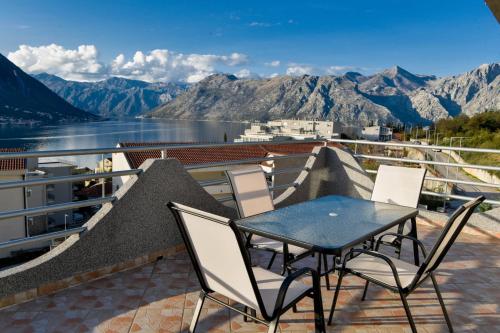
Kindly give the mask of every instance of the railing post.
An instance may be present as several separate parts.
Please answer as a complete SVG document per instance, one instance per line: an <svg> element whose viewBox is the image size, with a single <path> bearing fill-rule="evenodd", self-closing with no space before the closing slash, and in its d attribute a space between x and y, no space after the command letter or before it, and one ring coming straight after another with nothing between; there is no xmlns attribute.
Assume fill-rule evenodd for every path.
<svg viewBox="0 0 500 333"><path fill-rule="evenodd" d="M105 195L105 178L101 178L102 186L102 196L104 199ZM105 163L104 158L104 154L101 154L102 167L102 171L100 172L104 173Z"/></svg>

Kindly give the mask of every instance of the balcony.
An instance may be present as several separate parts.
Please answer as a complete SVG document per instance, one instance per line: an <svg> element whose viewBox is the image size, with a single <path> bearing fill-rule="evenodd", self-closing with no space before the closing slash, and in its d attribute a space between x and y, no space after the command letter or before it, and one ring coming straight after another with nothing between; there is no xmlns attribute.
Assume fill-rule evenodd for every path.
<svg viewBox="0 0 500 333"><path fill-rule="evenodd" d="M392 157L371 155L341 147L338 143L360 145L364 142L339 142L335 144L315 144L305 149L296 148L281 155L255 157L197 164L180 163L181 155L174 159L167 158L175 148L162 146L111 148L106 153L117 152L158 151L156 160L146 159L137 168L100 174L104 178L130 177L113 196L19 211L0 212L2 218L99 205L103 207L82 227L0 244L3 250L63 237L68 239L50 252L29 262L0 271L0 332L30 331L159 332L185 332L192 316L199 289L197 280L183 247L174 222L164 204L171 200L179 200L220 215L236 218L231 195L213 197L202 188L228 182L223 179L197 181L191 172L206 169L264 162L274 165L268 172L276 206L281 207L328 194L338 194L368 198L372 184L370 174L377 170L364 170L358 160L371 158L379 161L395 162ZM498 317L500 237L497 216L489 212L478 216L462 233L438 271L438 279L452 322L457 330L486 332L500 326ZM366 301L360 302L364 281L349 275L344 282L334 325L327 327L327 331L409 331L405 314L397 295L376 287L370 288ZM432 287L427 285L408 298L419 332L446 332L446 325ZM198 332L251 332L266 331L262 324L243 322L243 317L207 300ZM300 302L297 313L287 312L280 322L281 332L310 332L314 329L312 321L312 301ZM423 210L418 220L419 237L429 249L444 224L444 215ZM31 186L42 182L77 181L97 175L79 175L58 179L33 180L28 183L0 184L0 189L18 186ZM322 278L322 293L326 316L331 304L334 290L327 290ZM461 195L427 191L439 199L467 200ZM270 258L260 250L251 256L264 267ZM420 164L441 162L406 159L408 163ZM445 182L460 181L431 176L428 180ZM316 266L313 257L299 264ZM412 256L412 250L403 248L403 258ZM495 207L499 203L493 195L488 202ZM336 275L330 273L330 282L335 285ZM272 269L278 272L280 268L278 259ZM39 152L36 154L54 154L54 152ZM495 190L499 185L489 184ZM481 222L489 217L488 223Z"/></svg>

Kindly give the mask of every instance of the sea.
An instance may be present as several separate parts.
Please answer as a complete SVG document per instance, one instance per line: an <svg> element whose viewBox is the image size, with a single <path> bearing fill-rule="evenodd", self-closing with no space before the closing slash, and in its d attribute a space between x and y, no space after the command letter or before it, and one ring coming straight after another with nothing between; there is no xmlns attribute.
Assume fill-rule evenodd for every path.
<svg viewBox="0 0 500 333"><path fill-rule="evenodd" d="M28 125L0 125L0 148L20 147L29 150L56 150L116 147L119 142L189 142L222 143L226 135L227 142L232 142L249 127L249 123L233 122L176 120L152 119L127 119L125 120L116 120L55 125L32 126ZM72 156L43 159L47 160L57 160L70 162L82 167L94 168L102 156L87 155L85 156Z"/></svg>

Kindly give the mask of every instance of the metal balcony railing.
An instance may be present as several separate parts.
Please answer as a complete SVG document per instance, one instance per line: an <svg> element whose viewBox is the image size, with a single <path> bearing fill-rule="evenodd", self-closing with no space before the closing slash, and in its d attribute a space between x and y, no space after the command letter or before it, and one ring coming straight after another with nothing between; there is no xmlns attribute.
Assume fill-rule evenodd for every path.
<svg viewBox="0 0 500 333"><path fill-rule="evenodd" d="M202 148L228 146L249 146L263 144L260 142L250 142L246 143L202 144L176 144L147 146L88 149L62 150L16 152L0 153L0 159L18 159L94 155L100 155L118 153L152 151L171 149ZM89 180L94 180L125 176L137 175L143 171L140 169L67 176L53 177L40 179L0 182L0 191L10 189L31 187ZM115 200L114 196L105 196L104 185L103 181L103 198L62 203L52 205L0 212L0 223L12 218L27 216L37 216L50 213L85 207L97 206ZM80 227L29 237L12 240L0 243L0 250L21 245L44 241L49 241L85 231L86 227ZM314 154L309 153L305 154L294 154L281 156L257 158L191 165L184 166L187 171L207 168L234 165L257 163L283 159L308 157ZM228 181L224 179L200 182L203 187L223 184ZM281 173L290 172L298 172L305 168L282 170ZM217 198L221 202L233 200L232 196ZM287 184L274 188L274 190L295 186L295 184ZM323 141L315 140L307 142L325 143Z"/></svg>
<svg viewBox="0 0 500 333"><path fill-rule="evenodd" d="M500 154L500 149L491 149L464 147L441 146L429 145L412 144L392 142L381 142L361 140L337 139L329 139L328 141L337 143L354 145L354 156L360 159L368 159L380 161L429 165L436 165L448 167L452 167L462 169L466 168L490 171L500 171L500 166L495 166L457 163L435 161L427 159L422 160L418 159L414 159L382 156L371 154L358 154L358 146L362 145L373 146L395 147L402 148L412 148L418 150L469 152L479 153ZM440 177L426 176L426 180L441 182L447 186L449 183L454 184L460 184L484 187L500 189L500 184L491 182L486 182L468 181L444 177ZM466 201L474 198L472 197L447 193L442 193L423 190L421 194L447 199L453 199ZM485 200L484 203L488 203L494 205L500 205L500 201L496 200ZM375 175L378 171L369 169L364 171Z"/></svg>
<svg viewBox="0 0 500 333"><path fill-rule="evenodd" d="M343 144L355 144L354 156L361 159L371 159L386 162L400 162L417 164L438 165L461 168L465 167L493 171L500 171L500 166L491 166L440 162L429 160L421 160L381 156L357 153L357 145L367 145L412 148L423 150L439 149L444 150L499 154L500 150L492 149L480 149L464 147L430 146L390 142L378 142L359 140L331 139L327 141ZM25 158L37 158L88 155L101 155L115 153L150 151L183 148L201 148L210 147L259 145L263 142L249 142L245 143L160 145L149 146L87 149L19 152L11 153L0 153L0 159ZM0 183L0 190L38 186L53 184L136 175L143 171L139 169L89 174L5 182ZM25 216L32 216L82 207L99 205L115 200L113 196L104 197L104 181L103 184L103 198L71 202L12 211L0 212L0 223L9 218ZM314 157L314 153L305 154L296 154L221 162L190 165L184 167L187 171L216 167L256 163L286 159ZM51 240L83 232L85 227L71 229L18 239L0 243L0 249L47 240ZM474 185L500 189L500 184L467 181L441 177L429 176L425 179L447 183ZM469 197L445 193L425 191L421 193L446 199L469 200ZM306 171L310 171L307 167L289 168L267 172L269 176ZM202 187L226 184L228 179L219 179L199 182ZM270 185L270 190L274 191L297 187L296 183ZM216 198L221 202L226 202L234 200L232 195ZM486 200L491 204L500 206L500 201L492 200ZM325 140L307 141L327 144ZM365 170L369 173L376 173L376 170ZM301 143L301 141L287 143Z"/></svg>

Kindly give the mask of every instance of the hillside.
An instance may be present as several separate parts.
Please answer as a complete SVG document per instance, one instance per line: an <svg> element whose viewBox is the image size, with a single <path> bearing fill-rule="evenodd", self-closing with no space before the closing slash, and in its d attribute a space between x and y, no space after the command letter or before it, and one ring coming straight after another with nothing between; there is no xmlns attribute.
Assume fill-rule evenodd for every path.
<svg viewBox="0 0 500 333"><path fill-rule="evenodd" d="M105 117L128 117L137 115L151 110L171 100L186 89L186 85L181 83L150 83L142 81L114 77L98 82L86 82L68 81L54 75L43 73L42 74L32 75L44 84L49 88L74 106Z"/></svg>
<svg viewBox="0 0 500 333"><path fill-rule="evenodd" d="M155 117L191 119L232 120L258 120L262 121L286 117L330 119L348 124L375 122L383 122L427 123L463 113L470 115L492 108L500 108L500 64L489 64L458 76L439 78L433 76L413 74L397 66L370 76L365 76L353 72L340 76L281 76L268 79L239 79L232 75L218 74L210 76L191 87L175 99L152 111L148 116Z"/></svg>
<svg viewBox="0 0 500 333"><path fill-rule="evenodd" d="M40 82L24 72L5 57L0 54L0 123L15 123L38 122L47 123L70 122L97 120L101 117L83 111L73 106L53 92Z"/></svg>

